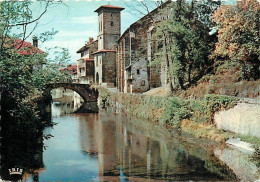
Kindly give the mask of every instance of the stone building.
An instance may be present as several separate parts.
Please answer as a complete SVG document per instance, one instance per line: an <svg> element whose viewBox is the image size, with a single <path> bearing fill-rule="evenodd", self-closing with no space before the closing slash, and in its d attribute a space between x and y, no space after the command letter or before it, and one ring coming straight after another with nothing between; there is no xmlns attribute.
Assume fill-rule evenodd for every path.
<svg viewBox="0 0 260 182"><path fill-rule="evenodd" d="M81 54L81 58L77 61L77 71L78 81L79 83L92 84L94 83L94 70L95 72L94 63L94 56L91 54L97 51L98 43L97 39L93 41L93 38L89 38L89 41L81 48L76 52Z"/></svg>
<svg viewBox="0 0 260 182"><path fill-rule="evenodd" d="M162 71L158 72L153 68L150 67L151 62L153 57L153 51L154 47L152 43L152 35L155 31L155 24L159 22L164 19L168 18L169 13L168 13L166 8L170 1L167 2L155 9L151 12L134 23L127 29L119 39L117 48L116 65L117 72L116 77L117 87L120 92L131 93L139 93L144 92L152 88L158 87L167 83L164 78L164 76L159 72L165 73L167 71ZM164 66L161 68L164 69ZM164 11L160 10L164 9Z"/></svg>
<svg viewBox="0 0 260 182"><path fill-rule="evenodd" d="M93 53L94 57L95 77L95 83L107 87L114 87L116 83L116 52L115 48L118 40L121 34L121 12L124 8L116 6L108 5L104 5L95 10L98 14L98 24L99 28L98 37L98 50Z"/></svg>
<svg viewBox="0 0 260 182"><path fill-rule="evenodd" d="M77 65L67 65L67 67L65 68L60 69L61 72L66 71L64 72L68 72L71 76L71 80L68 81L73 82L77 82L78 81L77 72Z"/></svg>
<svg viewBox="0 0 260 182"><path fill-rule="evenodd" d="M109 5L104 5L95 10L98 14L98 31L99 29L97 40L91 43L91 39L87 44L77 51L77 53L81 53L81 59L78 60L78 75L80 83L91 83L91 81L98 85L106 87L116 87L120 92L131 93L139 93L144 92L152 88L158 87L167 84L167 75L163 75L168 72L164 68L163 63L161 70L157 71L149 66L152 63L154 46L152 42L152 35L155 31L155 25L162 20L167 18L169 13L163 9L171 2L168 1L131 25L121 36L121 11L125 8ZM94 70L87 76L86 72L88 67L87 63L89 63L89 69ZM94 59L94 62L90 62Z"/></svg>

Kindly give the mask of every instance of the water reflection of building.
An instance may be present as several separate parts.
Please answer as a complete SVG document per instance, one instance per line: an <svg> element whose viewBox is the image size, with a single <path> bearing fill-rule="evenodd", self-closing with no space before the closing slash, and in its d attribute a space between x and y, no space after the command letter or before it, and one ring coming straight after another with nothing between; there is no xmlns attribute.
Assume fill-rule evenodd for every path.
<svg viewBox="0 0 260 182"><path fill-rule="evenodd" d="M52 91L52 97L54 101L59 102L63 104L69 104L73 106L73 111L74 111L80 107L84 101L79 94L74 91L70 90L71 89L58 88L53 90ZM66 108L63 109L66 110Z"/></svg>
<svg viewBox="0 0 260 182"><path fill-rule="evenodd" d="M99 115L95 114L89 114L85 117L80 117L80 133L82 150L93 155L97 155L99 170L99 181L112 180L119 180L123 175L127 178L144 180L144 178L157 179L168 179L168 177L174 178L176 180L185 180L189 179L200 180L215 179L222 180L232 178L232 174L226 174L223 170L223 166L216 161L211 161L212 155L200 148L186 143L180 143L180 140L157 138L151 129L146 131L137 127L129 122L121 122L128 119L118 115L113 115L101 112ZM222 169L217 172L216 168Z"/></svg>
<svg viewBox="0 0 260 182"><path fill-rule="evenodd" d="M81 142L82 150L90 154L97 154L98 158L99 174L99 181L103 181L102 179L106 174L106 173L114 170L116 165L117 165L117 156L113 155L115 154L116 144L117 142L114 141L115 135L115 127L113 123L108 121L104 123L102 119L101 120L100 115L94 114L88 114L86 118L81 116L80 121L80 130Z"/></svg>

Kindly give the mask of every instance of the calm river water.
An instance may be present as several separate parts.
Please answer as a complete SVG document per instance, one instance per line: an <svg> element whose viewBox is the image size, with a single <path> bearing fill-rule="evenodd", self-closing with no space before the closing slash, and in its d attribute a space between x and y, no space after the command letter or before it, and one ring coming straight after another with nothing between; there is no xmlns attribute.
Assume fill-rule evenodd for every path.
<svg viewBox="0 0 260 182"><path fill-rule="evenodd" d="M42 153L43 167L34 171L34 178L30 175L24 178L27 181L186 181L190 180L199 181L236 181L236 177L224 164L214 157L213 153L203 144L195 139L183 136L151 124L128 117L123 114L115 114L111 111L102 110L98 113L70 114L73 110L72 105L54 103L52 106L52 113L53 121L57 124L52 128L47 128L44 132L53 136L52 138L43 141L46 148Z"/></svg>

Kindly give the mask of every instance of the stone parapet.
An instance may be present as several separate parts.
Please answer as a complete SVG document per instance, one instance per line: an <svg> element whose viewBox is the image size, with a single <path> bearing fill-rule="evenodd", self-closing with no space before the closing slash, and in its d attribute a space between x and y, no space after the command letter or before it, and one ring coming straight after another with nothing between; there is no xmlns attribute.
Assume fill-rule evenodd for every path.
<svg viewBox="0 0 260 182"><path fill-rule="evenodd" d="M254 101L238 103L235 107L225 111L221 111L215 114L214 118L217 128L220 129L226 130L244 135L255 136L260 138L260 102L256 100L254 100Z"/></svg>

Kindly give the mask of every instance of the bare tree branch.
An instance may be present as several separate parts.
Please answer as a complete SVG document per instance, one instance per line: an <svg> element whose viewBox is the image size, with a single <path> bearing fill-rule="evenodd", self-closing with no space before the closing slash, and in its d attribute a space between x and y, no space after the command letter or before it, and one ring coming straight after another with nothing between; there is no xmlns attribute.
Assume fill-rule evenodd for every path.
<svg viewBox="0 0 260 182"><path fill-rule="evenodd" d="M21 26L30 24L35 22L39 20L47 11L49 4L50 0L49 2L48 0L44 10L40 15L39 17L35 19L28 22L24 22L13 24L7 26L11 27L16 26Z"/></svg>
<svg viewBox="0 0 260 182"><path fill-rule="evenodd" d="M146 9L148 15L150 13L148 5L142 1L140 3L142 4L145 9Z"/></svg>
<svg viewBox="0 0 260 182"><path fill-rule="evenodd" d="M34 27L31 31L25 38L25 41L28 37L32 36L31 35L35 30L38 26L38 22L37 21Z"/></svg>
<svg viewBox="0 0 260 182"><path fill-rule="evenodd" d="M16 49L19 50L21 48L25 40L27 28L27 24L23 25L23 37L22 41L17 43L17 45L20 44L18 48ZM15 46L16 46L16 45L15 44Z"/></svg>
<svg viewBox="0 0 260 182"><path fill-rule="evenodd" d="M141 18L143 16L145 16L151 12L151 11L157 7L156 2L147 3L143 1L136 1L135 3L131 2L129 5L129 3L125 3L129 10L128 12L133 15L136 16L140 17L141 14Z"/></svg>

